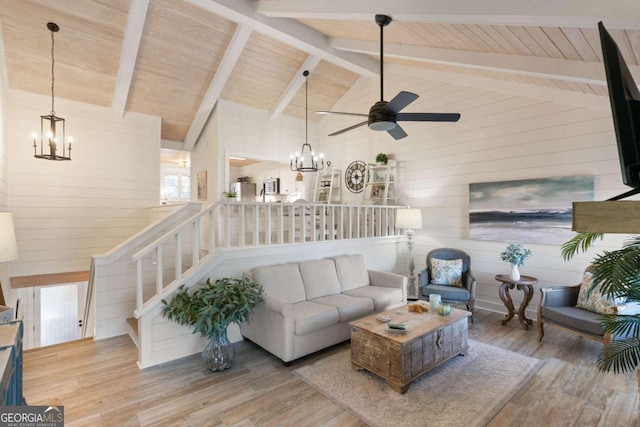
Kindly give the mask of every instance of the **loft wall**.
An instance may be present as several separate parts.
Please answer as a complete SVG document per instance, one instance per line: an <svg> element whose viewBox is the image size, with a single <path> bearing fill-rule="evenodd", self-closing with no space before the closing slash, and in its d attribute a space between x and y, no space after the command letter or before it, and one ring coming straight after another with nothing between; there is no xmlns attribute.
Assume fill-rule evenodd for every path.
<svg viewBox="0 0 640 427"><path fill-rule="evenodd" d="M147 225L150 219L144 208L159 204L160 132L160 118L128 112L124 118L115 117L110 109L56 98L56 112L67 120L67 133L74 137L72 160L61 162L48 161L34 158L30 134L39 130L39 116L50 111L50 97L10 89L8 99L8 155L11 160L8 169L9 209L14 215L20 258L9 265L10 276L16 276L89 270L91 255L104 253Z"/></svg>
<svg viewBox="0 0 640 427"><path fill-rule="evenodd" d="M578 175L593 175L595 182L595 200L603 200L626 190L621 183L615 138L608 102L604 97L585 106L571 104L453 82L430 80L409 75L391 74L386 76L385 95L389 100L401 89L421 95L406 111L459 112L463 115L458 123L402 123L408 138L396 141L384 132L373 132L364 127L335 137L323 137L322 142L327 158L344 170L353 159L373 162L378 152L384 152L397 161L398 204L422 208L424 228L415 232L414 258L417 272L424 267L427 251L439 247L453 247L465 250L471 254L473 271L478 281L477 298L478 306L500 311L505 310L498 296L498 284L493 277L497 274L508 274L509 266L498 257L508 243L469 240L468 210L469 206L468 185L472 183ZM525 244L534 252L520 272L539 278L534 299L529 306L530 317L534 317L540 287L579 284L582 272L596 252L617 248L626 236L609 235L596 249L569 262L562 261L559 245L541 245ZM376 99L378 80L360 79L334 109L340 111L365 112ZM320 133L324 135L355 123L351 117L328 116L321 122ZM343 200L359 203L362 195L344 191ZM514 291L516 302L521 300L521 293ZM563 99L562 91L557 91L554 98Z"/></svg>
<svg viewBox="0 0 640 427"><path fill-rule="evenodd" d="M8 167L7 148L7 106L8 88L6 72L6 66L2 48L0 51L0 212L7 212L8 196L7 171ZM11 293L7 263L0 263L0 285L7 305L14 306L14 298ZM2 39L2 31L0 31L0 48L3 46Z"/></svg>

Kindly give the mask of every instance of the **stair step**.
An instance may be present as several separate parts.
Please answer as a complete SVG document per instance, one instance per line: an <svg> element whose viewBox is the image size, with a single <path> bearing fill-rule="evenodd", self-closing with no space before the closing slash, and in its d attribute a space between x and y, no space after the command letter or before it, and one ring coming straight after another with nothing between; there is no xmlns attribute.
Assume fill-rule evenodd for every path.
<svg viewBox="0 0 640 427"><path fill-rule="evenodd" d="M135 334L137 335L138 331L138 319L134 318L136 317L130 317L132 318L127 318L126 320L128 324Z"/></svg>

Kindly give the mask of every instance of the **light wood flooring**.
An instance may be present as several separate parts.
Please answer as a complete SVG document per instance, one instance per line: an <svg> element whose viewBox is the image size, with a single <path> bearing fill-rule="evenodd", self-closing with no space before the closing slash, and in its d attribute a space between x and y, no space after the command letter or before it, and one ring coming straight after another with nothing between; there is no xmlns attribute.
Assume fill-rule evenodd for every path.
<svg viewBox="0 0 640 427"><path fill-rule="evenodd" d="M236 360L232 368L220 373L209 373L196 355L141 371L136 364L137 350L128 337L124 336L100 341L85 340L24 352L24 395L28 403L34 405L64 405L66 426L321 426L362 426L366 425L310 387L293 373L296 368L347 346L345 343L297 361L287 367L270 354L249 342L236 343ZM545 364L493 419L488 426L604 426L640 426L640 408L635 374L621 375L599 373L594 365L601 347L598 343L547 326L543 343L538 343L535 325L528 331L523 330L515 318L506 326L501 325L502 314L478 310L469 330L470 338L530 356L546 360Z"/></svg>

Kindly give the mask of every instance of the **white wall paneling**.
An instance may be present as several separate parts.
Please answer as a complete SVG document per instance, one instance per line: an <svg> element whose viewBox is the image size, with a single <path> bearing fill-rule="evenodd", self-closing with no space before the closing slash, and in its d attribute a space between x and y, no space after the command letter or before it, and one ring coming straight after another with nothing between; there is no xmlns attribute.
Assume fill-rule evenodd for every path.
<svg viewBox="0 0 640 427"><path fill-rule="evenodd" d="M493 279L495 275L509 272L509 266L498 257L508 243L468 240L468 183L577 175L593 175L595 182L595 200L603 200L626 190L621 182L613 124L609 111L530 97L494 90L418 78L414 75L386 74L385 79L385 99L391 99L399 90L409 90L421 96L405 112L459 112L463 115L458 123L401 123L409 137L396 141L384 132L374 132L365 127L334 137L324 137L329 133L358 122L356 117L328 116L320 122L319 130L326 157L337 159L334 166L344 168L353 160L373 161L377 152L384 152L397 161L398 204L422 208L424 229L415 231L414 257L417 271L423 268L427 252L437 247L456 247L470 252L472 267L478 281L477 306L506 312L498 296L499 283ZM545 286L577 284L583 270L597 251L618 248L626 236L610 235L587 253L569 262L562 261L559 246L526 244L534 253L520 272L539 278L534 299L529 306L529 317L534 318L539 296L538 288ZM361 78L334 109L340 111L365 112L378 98L377 80ZM348 202L357 203L358 196L345 191ZM516 305L522 300L522 293L513 292Z"/></svg>
<svg viewBox="0 0 640 427"><path fill-rule="evenodd" d="M74 137L71 162L44 161L33 157L31 133L39 130L40 116L50 110L50 98L11 89L8 99L8 117L11 123L8 133L10 163L8 168L9 180L9 206L14 215L21 258L10 265L11 276L65 272L70 271L89 270L91 255L105 252L149 224L149 215L145 208L159 204L160 118L128 112L123 118L114 117L109 109L56 98L57 114L66 118L67 134Z"/></svg>

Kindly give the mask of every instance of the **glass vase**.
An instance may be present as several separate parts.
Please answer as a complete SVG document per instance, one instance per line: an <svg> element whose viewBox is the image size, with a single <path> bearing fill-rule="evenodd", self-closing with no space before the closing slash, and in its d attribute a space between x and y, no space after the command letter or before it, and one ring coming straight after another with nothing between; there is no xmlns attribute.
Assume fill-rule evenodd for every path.
<svg viewBox="0 0 640 427"><path fill-rule="evenodd" d="M227 328L214 331L210 337L208 345L202 350L201 357L206 364L208 369L213 372L225 370L231 367L235 357L235 350L233 345L228 338L227 333Z"/></svg>

